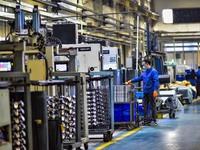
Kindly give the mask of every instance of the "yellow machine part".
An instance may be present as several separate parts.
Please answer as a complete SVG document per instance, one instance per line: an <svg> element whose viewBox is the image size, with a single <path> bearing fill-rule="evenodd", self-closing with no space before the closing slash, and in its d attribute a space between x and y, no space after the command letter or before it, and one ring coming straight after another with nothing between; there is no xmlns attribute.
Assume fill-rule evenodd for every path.
<svg viewBox="0 0 200 150"><path fill-rule="evenodd" d="M45 60L27 60L27 72L30 73L30 80L33 81L46 80L46 69ZM31 91L42 91L44 90L43 87L33 86L31 86Z"/></svg>
<svg viewBox="0 0 200 150"><path fill-rule="evenodd" d="M157 119L163 119L163 113L157 113Z"/></svg>

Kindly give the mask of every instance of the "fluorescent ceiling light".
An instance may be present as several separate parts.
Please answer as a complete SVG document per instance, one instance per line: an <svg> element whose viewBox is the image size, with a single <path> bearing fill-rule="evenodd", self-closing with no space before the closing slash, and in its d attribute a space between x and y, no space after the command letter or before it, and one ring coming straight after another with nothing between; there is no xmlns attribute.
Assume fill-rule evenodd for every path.
<svg viewBox="0 0 200 150"><path fill-rule="evenodd" d="M163 9L162 14L163 22L166 23L173 23L173 10L171 9Z"/></svg>

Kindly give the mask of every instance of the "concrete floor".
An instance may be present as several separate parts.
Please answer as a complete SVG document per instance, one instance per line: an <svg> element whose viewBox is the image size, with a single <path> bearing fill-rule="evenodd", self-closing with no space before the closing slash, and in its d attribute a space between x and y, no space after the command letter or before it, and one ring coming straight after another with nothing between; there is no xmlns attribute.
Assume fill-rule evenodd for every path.
<svg viewBox="0 0 200 150"><path fill-rule="evenodd" d="M143 150L200 150L200 102L196 102L192 104L184 108L185 109L177 113L176 114L176 119L169 119L168 116L163 119L159 120L158 123L159 125L156 127L142 127L142 129L135 133L123 139L104 148L103 150L136 150L134 149ZM94 150L95 149L102 144L102 142L100 143L96 143L90 144L90 150ZM128 131L121 131L121 132L114 136L114 139L126 133Z"/></svg>

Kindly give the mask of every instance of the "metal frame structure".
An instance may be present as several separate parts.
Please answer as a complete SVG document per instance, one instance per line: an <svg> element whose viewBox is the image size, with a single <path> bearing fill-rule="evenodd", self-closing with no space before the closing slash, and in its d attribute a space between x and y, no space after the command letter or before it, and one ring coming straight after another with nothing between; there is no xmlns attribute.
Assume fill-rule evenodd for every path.
<svg viewBox="0 0 200 150"><path fill-rule="evenodd" d="M86 91L86 83L85 74L83 73L62 72L52 72L51 75L51 77L61 77L75 78L75 81L78 81L76 85L76 122L76 137L75 142L67 142L63 143L63 148L66 149L80 148L83 142L86 150L88 147L88 142L89 138L88 133L88 121L87 112L87 108L86 95L85 97ZM81 105L82 105L83 111L83 125L84 127L83 132L83 136L80 134L82 134L81 127ZM81 103L82 100L82 104Z"/></svg>
<svg viewBox="0 0 200 150"><path fill-rule="evenodd" d="M110 72L102 71L100 72L89 72L88 75L91 76L106 76L104 77L108 76L109 82L109 92L110 108L110 117L111 115L110 125L109 129L98 129L100 130L96 129L89 129L89 133L90 135L97 134L103 134L103 140L106 142L112 140L112 136L114 132L114 104L113 87L113 72Z"/></svg>
<svg viewBox="0 0 200 150"><path fill-rule="evenodd" d="M134 24L128 23L124 23L123 21L111 16L111 15L116 14L134 14L139 13L143 17L151 18L153 20L157 20L159 16L155 13L151 11L146 9L145 7L141 6L136 3L127 0L125 5L123 2L119 2L119 0L116 0L116 4L118 4L121 6L125 7L131 11L126 12L122 11L123 12L112 13L100 14L91 9L88 8L65 0L60 0L52 2L48 2L39 0L34 0L36 4L42 4L48 7L53 7L54 9L55 10L59 12L61 10L65 12L69 12L73 14L74 15L65 15L64 13L60 14L61 13L55 14L51 13L48 9L43 8L39 8L40 12L41 15L48 18L52 20L58 19L63 20L61 19L66 19L72 22L78 23L82 26L86 26L90 29L94 28L98 31L100 29L104 31L105 33L108 32L114 33L119 35L121 38L112 37L108 36L106 38L116 43L118 43L122 42L127 45L132 44L127 40L129 37L129 31L130 29L133 33L135 31L134 30L130 28L134 28ZM129 26L129 30L125 31L127 32L115 30L110 29L106 29L103 27L92 26L87 26L87 23L82 21L72 19L70 19L74 17L89 18L100 23L112 25L114 27L118 29L125 29L124 24ZM0 5L5 6L9 8L15 8L17 4L4 1L0 1ZM61 2L74 7L77 8L81 9L80 13L72 9L70 9L59 4L59 2ZM85 30L84 34L89 35L93 34L92 35L97 38L104 38L106 37L101 34L97 35L87 30L86 32ZM25 3L24 2L21 6L21 10L28 12L32 12L32 9L24 5L22 5L27 3ZM6 14L11 14L7 17L7 15L3 16L4 17L8 18L14 18L14 14L13 16L9 17L13 13L8 13ZM87 11L93 14L83 13ZM132 38L136 38L135 37L131 35ZM82 33L84 31L78 31ZM126 37L121 37L122 35ZM115 22L117 23L113 23L113 21Z"/></svg>
<svg viewBox="0 0 200 150"><path fill-rule="evenodd" d="M32 116L31 105L30 88L28 84L29 84L29 75L28 73L18 72L2 72L0 73L0 77L1 79L12 78L23 78L24 82L25 83L19 83L11 85L11 86L20 87L24 87L24 97L25 113L26 124L27 140L27 146L29 150L33 150L33 144L32 127Z"/></svg>

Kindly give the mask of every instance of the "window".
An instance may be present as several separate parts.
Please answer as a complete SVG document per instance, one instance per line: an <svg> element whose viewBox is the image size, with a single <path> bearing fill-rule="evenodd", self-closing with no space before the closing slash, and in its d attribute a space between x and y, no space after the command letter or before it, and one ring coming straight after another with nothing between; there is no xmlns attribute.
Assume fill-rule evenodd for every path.
<svg viewBox="0 0 200 150"><path fill-rule="evenodd" d="M181 59L181 53L176 53L176 59Z"/></svg>

